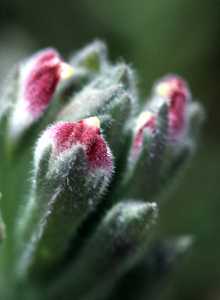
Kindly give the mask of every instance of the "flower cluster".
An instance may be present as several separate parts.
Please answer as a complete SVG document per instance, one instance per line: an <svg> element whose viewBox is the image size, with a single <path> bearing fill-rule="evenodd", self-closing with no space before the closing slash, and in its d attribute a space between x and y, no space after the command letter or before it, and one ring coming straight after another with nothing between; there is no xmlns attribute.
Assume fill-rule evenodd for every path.
<svg viewBox="0 0 220 300"><path fill-rule="evenodd" d="M155 84L150 98L142 107L138 101L133 71L124 63L110 64L107 58L106 47L101 41L96 41L74 55L68 63L64 62L54 49L43 50L22 63L13 71L1 98L0 127L0 190L2 194L0 224L0 275L0 288L3 299L139 299L148 298L165 277L169 278L176 266L184 256L191 243L191 237L180 237L169 243L165 241L158 241L152 248L150 241L159 203L163 196L164 189L170 185L180 172L194 152L196 139L203 116L203 109L199 104L192 101L189 87L183 79L175 75L168 75ZM163 260L163 264L159 266L154 263L159 252ZM139 282L131 280L140 273L144 275ZM136 290L136 296L132 298L131 290ZM146 284L152 281L152 287ZM32 180L27 179L32 173Z"/></svg>

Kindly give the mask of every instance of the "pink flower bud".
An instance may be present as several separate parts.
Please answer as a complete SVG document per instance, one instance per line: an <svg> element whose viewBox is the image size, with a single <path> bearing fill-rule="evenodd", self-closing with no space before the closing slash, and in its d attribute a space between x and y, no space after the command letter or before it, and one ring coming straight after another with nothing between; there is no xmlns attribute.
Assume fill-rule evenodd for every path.
<svg viewBox="0 0 220 300"><path fill-rule="evenodd" d="M133 145L131 153L131 157L132 161L135 160L138 155L139 151L140 151L143 139L143 131L146 127L150 132L154 133L155 124L157 117L157 116L149 111L143 111L139 116L137 120L136 131L135 139Z"/></svg>
<svg viewBox="0 0 220 300"><path fill-rule="evenodd" d="M56 159L66 151L70 149L75 145L81 145L85 151L85 155L88 168L88 174L94 175L101 171L104 173L106 179L109 179L112 171L112 160L111 153L105 142L101 136L98 119L95 117L90 118L81 120L76 123L59 123L54 125L47 129L39 140L36 150L35 155L35 165L37 165L39 158L44 147L50 143L52 144L52 154Z"/></svg>
<svg viewBox="0 0 220 300"><path fill-rule="evenodd" d="M186 82L181 78L174 75L171 75L166 77L157 83L154 89L155 96L163 97L167 103L168 107L169 129L169 135L171 143L175 146L178 146L183 138L185 132L187 127L186 108L190 100L191 95Z"/></svg>
<svg viewBox="0 0 220 300"><path fill-rule="evenodd" d="M18 99L12 120L13 125L15 132L22 129L27 126L40 117L45 110L49 103L51 99L60 80L69 77L72 73L72 68L66 63L61 60L58 53L53 49L46 49L36 54L24 63L21 67L21 73L19 85L19 90Z"/></svg>

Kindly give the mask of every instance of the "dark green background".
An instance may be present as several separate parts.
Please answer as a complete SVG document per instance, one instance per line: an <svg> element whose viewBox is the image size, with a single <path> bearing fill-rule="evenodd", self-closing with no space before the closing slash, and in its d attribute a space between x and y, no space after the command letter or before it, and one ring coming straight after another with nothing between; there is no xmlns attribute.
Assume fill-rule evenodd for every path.
<svg viewBox="0 0 220 300"><path fill-rule="evenodd" d="M160 299L201 300L217 300L220 296L220 145L219 133L220 123L220 0L200 0L195 1L179 0L132 0L84 0L80 1L56 0L30 1L26 0L0 0L0 80L4 78L7 71L18 60L41 48L52 46L58 49L63 57L67 59L73 51L78 49L96 38L102 39L108 44L110 58L114 61L122 57L136 69L139 76L140 93L143 99L149 95L151 87L155 80L169 73L177 73L188 81L194 98L202 103L206 108L207 116L197 153L192 164L187 173L168 200L162 207L160 211L160 221L158 225L158 234L167 235L187 234L192 233L196 237L193 251L182 272L169 289Z"/></svg>

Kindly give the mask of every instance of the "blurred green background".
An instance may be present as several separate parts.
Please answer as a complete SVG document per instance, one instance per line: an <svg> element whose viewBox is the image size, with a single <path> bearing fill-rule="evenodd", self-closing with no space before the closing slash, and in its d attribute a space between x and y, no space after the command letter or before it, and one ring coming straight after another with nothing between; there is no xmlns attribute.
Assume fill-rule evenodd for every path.
<svg viewBox="0 0 220 300"><path fill-rule="evenodd" d="M64 58L68 59L72 52L76 50L97 38L104 40L109 45L109 55L113 62L122 57L137 70L141 99L146 99L149 94L154 81L169 73L176 73L185 78L189 83L194 99L199 100L206 108L207 116L197 153L187 173L160 210L160 221L157 227L157 234L170 236L175 235L192 233L196 237L193 251L186 264L169 288L159 299L182 300L215 300L220 299L220 148L219 130L220 126L220 0L189 0L138 0L134 1L130 0L85 0L81 1L55 0L33 1L29 0L1 0L0 5L0 80L2 81L10 68L19 60L42 48L50 46L56 47Z"/></svg>

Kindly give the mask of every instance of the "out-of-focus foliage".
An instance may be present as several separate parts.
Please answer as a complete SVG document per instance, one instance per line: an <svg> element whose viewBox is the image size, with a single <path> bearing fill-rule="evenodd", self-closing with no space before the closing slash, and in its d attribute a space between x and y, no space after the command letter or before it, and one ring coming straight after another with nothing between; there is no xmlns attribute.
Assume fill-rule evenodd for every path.
<svg viewBox="0 0 220 300"><path fill-rule="evenodd" d="M220 143L219 139L220 121L219 115L220 103L219 99L220 91L219 35L220 31L220 2L216 0L187 1L163 0L148 1L140 0L85 1L52 0L36 1L18 0L2 0L0 4L0 79L5 78L5 73L19 59L25 57L37 49L49 46L56 47L68 57L73 49L77 49L97 37L105 40L109 47L113 59L118 59L117 54L120 53L126 61L132 61L141 79L140 86L144 94L149 92L153 81L167 73L177 73L187 79L193 94L197 98L205 105L207 112L207 120L204 133L201 139L200 147L194 160L194 168L190 169L181 184L161 210L160 221L158 228L158 235L186 234L191 233L195 234L196 239L193 253L185 268L169 292L168 298L184 300L199 299L213 299L220 286L220 258L219 254L220 242L218 235L220 231L220 191L219 187L220 177ZM171 219L169 213L170 209L175 210L175 216Z"/></svg>

